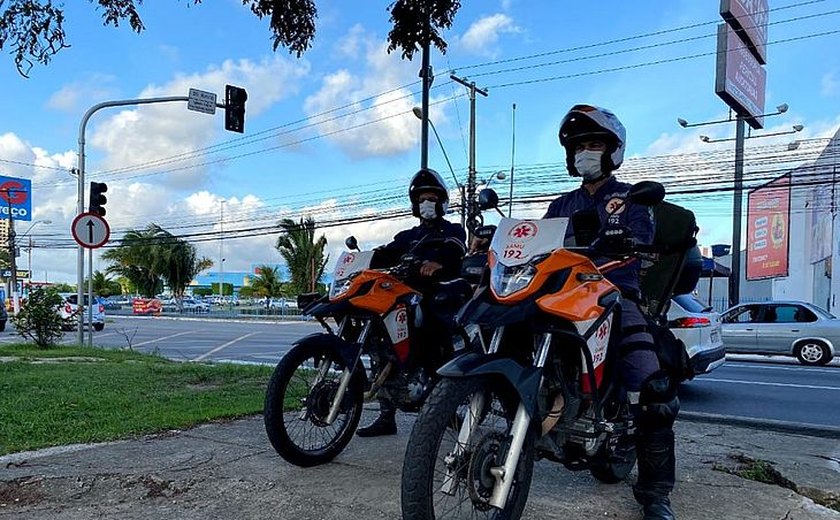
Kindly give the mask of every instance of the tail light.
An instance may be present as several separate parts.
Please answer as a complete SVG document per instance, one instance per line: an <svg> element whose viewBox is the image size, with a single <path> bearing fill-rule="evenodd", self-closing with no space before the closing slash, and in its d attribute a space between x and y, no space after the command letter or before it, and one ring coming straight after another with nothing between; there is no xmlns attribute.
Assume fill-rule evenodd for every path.
<svg viewBox="0 0 840 520"><path fill-rule="evenodd" d="M670 321L668 326L671 328L696 328L707 327L711 325L710 319L703 317L685 317Z"/></svg>
<svg viewBox="0 0 840 520"><path fill-rule="evenodd" d="M98 311L99 313L103 313L105 309L104 306L105 305L99 304L98 307Z"/></svg>
<svg viewBox="0 0 840 520"><path fill-rule="evenodd" d="M73 312L72 306L70 304L66 304L65 307L65 312L67 312L69 314Z"/></svg>

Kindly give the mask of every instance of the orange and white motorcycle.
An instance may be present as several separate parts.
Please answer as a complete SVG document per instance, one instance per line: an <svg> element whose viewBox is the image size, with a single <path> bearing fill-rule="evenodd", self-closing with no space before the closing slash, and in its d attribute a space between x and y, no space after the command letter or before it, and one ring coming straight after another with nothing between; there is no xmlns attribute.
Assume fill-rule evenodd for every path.
<svg viewBox="0 0 840 520"><path fill-rule="evenodd" d="M305 295L299 298L299 306L304 314L311 315L324 326L325 331L307 336L299 340L277 365L267 388L264 410L265 429L272 445L287 462L306 467L329 462L343 450L352 438L360 419L363 401L383 392L403 411L418 411L436 380L435 370L452 356L451 345L418 345L411 341L416 322L422 318L419 309L422 295L403 281L417 273L420 263L415 257L406 254L397 266L385 269L370 269L376 251L344 252L338 259L330 292L327 296ZM472 292L468 284L462 280L446 284L441 291L441 305L450 305L455 312ZM355 249L355 238L349 237L347 246ZM333 319L337 325L337 331L326 320ZM441 349L432 354L428 349Z"/></svg>
<svg viewBox="0 0 840 520"><path fill-rule="evenodd" d="M556 461L573 470L587 469L600 481L614 483L626 477L635 465L634 425L627 397L615 376L614 355L620 321L620 292L603 275L621 259L598 267L584 254L592 248L563 248L569 219L519 220L506 218L501 221L492 240L489 255L489 280L460 312L461 325L477 325L492 332L484 352L468 352L455 358L439 370L440 378L416 421L407 446L402 477L401 503L404 520L435 520L465 518L519 519L526 503L536 457ZM620 230L600 231L600 243L620 244L624 260L635 253L631 242ZM659 184L649 183L630 195L636 202L654 205L665 195ZM575 232L582 231L575 219Z"/></svg>

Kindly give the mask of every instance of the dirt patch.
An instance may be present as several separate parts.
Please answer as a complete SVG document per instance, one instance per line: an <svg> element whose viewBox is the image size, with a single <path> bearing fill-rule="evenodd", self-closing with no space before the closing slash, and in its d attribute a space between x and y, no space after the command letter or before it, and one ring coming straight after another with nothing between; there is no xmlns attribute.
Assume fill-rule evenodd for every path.
<svg viewBox="0 0 840 520"><path fill-rule="evenodd" d="M93 362L100 362L105 361L105 359L96 357L65 357L43 358L9 356L0 357L0 363L26 362L32 364L49 364L73 362L80 362L84 363Z"/></svg>
<svg viewBox="0 0 840 520"><path fill-rule="evenodd" d="M40 477L24 477L13 480L0 482L0 508L4 508L37 504L46 497L41 488L44 479Z"/></svg>

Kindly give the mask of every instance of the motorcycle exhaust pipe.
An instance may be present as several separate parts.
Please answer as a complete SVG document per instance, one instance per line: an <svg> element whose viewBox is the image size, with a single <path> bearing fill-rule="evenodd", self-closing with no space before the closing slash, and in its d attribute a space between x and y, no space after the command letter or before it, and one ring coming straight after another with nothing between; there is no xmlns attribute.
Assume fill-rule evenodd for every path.
<svg viewBox="0 0 840 520"><path fill-rule="evenodd" d="M553 428L562 417L565 407L565 400L563 394L561 393L556 396L551 410L543 421L542 424L542 431L541 436L545 436L548 432L552 430Z"/></svg>

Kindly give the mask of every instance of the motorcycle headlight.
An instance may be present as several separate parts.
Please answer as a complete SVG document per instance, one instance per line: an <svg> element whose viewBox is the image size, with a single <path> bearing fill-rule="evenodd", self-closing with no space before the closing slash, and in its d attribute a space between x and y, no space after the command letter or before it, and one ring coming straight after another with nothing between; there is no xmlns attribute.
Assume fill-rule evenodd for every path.
<svg viewBox="0 0 840 520"><path fill-rule="evenodd" d="M334 281L331 288L329 297L332 299L338 298L348 291L352 285L354 278L360 273L354 273L346 278L340 279Z"/></svg>
<svg viewBox="0 0 840 520"><path fill-rule="evenodd" d="M501 297L505 297L524 289L528 287L537 273L536 263L537 264L549 256L547 255L542 255L534 258L527 263L515 266L506 266L497 260L491 271L491 282L494 292Z"/></svg>

